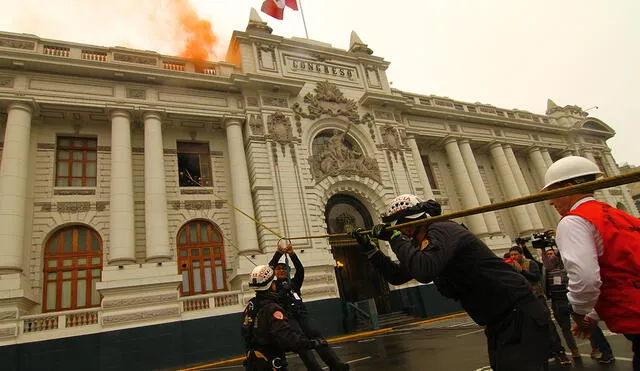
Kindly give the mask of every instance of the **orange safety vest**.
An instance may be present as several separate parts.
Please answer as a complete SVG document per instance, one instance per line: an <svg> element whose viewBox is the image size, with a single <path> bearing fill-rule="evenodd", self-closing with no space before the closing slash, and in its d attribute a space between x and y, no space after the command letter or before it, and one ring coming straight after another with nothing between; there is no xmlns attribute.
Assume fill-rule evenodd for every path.
<svg viewBox="0 0 640 371"><path fill-rule="evenodd" d="M592 223L600 234L603 242L603 253L598 259L602 284L600 289L600 293L595 309L600 317L612 332L627 334L640 334L640 220L603 202L592 200L583 203L563 216L574 215L582 217Z"/></svg>

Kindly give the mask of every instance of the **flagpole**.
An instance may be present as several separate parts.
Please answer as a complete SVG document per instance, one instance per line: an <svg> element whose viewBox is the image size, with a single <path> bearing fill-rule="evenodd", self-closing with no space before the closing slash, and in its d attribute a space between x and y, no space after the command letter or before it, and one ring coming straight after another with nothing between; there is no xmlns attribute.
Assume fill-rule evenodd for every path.
<svg viewBox="0 0 640 371"><path fill-rule="evenodd" d="M299 5L302 18L305 31L306 38L309 39L306 23L302 6L302 0L298 0L298 3Z"/></svg>

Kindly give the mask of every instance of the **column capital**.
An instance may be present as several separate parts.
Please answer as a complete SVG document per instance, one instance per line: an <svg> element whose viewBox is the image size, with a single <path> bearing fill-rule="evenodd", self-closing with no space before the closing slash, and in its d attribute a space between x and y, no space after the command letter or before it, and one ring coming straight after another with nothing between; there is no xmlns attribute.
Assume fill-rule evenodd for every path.
<svg viewBox="0 0 640 371"><path fill-rule="evenodd" d="M22 110L30 114L32 114L36 111L36 107L35 102L19 101L12 101L7 104L7 112L15 109Z"/></svg>
<svg viewBox="0 0 640 371"><path fill-rule="evenodd" d="M458 140L458 138L453 136L448 136L444 138L443 137L442 143L445 145L449 144L453 142L457 142Z"/></svg>
<svg viewBox="0 0 640 371"><path fill-rule="evenodd" d="M228 117L230 118L225 118L224 121L225 128L227 128L231 126L236 126L234 125L242 126L244 119L245 118L235 117Z"/></svg>
<svg viewBox="0 0 640 371"><path fill-rule="evenodd" d="M108 112L111 118L112 119L116 117L122 117L126 118L130 121L132 119L132 115L130 111L125 109L115 108L113 109L109 109Z"/></svg>
<svg viewBox="0 0 640 371"><path fill-rule="evenodd" d="M540 146L536 145L532 145L527 148L527 152L530 153L536 152L540 152L541 150Z"/></svg>
<svg viewBox="0 0 640 371"><path fill-rule="evenodd" d="M493 149L498 148L498 147L502 149L503 147L502 148L503 143L502 142L494 141L488 144L489 149Z"/></svg>
<svg viewBox="0 0 640 371"><path fill-rule="evenodd" d="M154 118L160 121L165 117L165 113L160 111L154 110L150 110L148 111L144 111L142 112L142 116L143 120L147 120L149 118Z"/></svg>

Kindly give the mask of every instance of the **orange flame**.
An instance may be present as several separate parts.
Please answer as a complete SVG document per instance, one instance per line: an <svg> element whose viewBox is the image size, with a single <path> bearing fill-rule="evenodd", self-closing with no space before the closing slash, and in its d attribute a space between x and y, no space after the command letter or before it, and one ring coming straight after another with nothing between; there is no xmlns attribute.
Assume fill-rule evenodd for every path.
<svg viewBox="0 0 640 371"><path fill-rule="evenodd" d="M173 4L176 8L178 21L181 27L186 34L186 44L183 51L180 54L181 57L199 61L207 61L214 54L213 49L218 40L218 36L213 32L211 22L205 19L201 19L191 5L188 0L174 0Z"/></svg>

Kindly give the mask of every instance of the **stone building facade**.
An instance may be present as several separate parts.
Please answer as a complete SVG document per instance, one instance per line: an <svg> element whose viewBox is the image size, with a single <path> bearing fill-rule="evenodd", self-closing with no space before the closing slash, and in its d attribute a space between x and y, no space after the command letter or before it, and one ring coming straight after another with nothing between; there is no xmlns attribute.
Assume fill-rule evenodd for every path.
<svg viewBox="0 0 640 371"><path fill-rule="evenodd" d="M401 287L389 287L364 263L350 239L325 237L374 224L396 194L411 193L441 201L445 213L516 198L540 190L546 168L557 158L572 154L582 155L596 162L608 177L620 173L605 141L615 135L611 127L576 106L558 106L550 100L545 115L391 89L385 72L389 64L352 33L349 51L322 42L271 35L271 29L253 10L246 31L234 32L226 62L197 62L140 50L83 45L20 34L0 33L0 338L0 355L19 370L36 369L44 364L63 369L90 367L100 369L171 367L239 354L238 314L249 296L245 277L255 264L267 263L280 237L291 237L307 270L303 295L329 335L341 332L346 303L374 302L379 313L407 310L424 317L456 309L428 285L407 284ZM499 254L517 237L553 227L559 218L547 204L536 203L460 219ZM629 190L623 186L596 192L600 199L637 215ZM86 348L78 362L51 357L50 347L66 352L81 343ZM142 340L162 337L170 343L146 345Z"/></svg>

